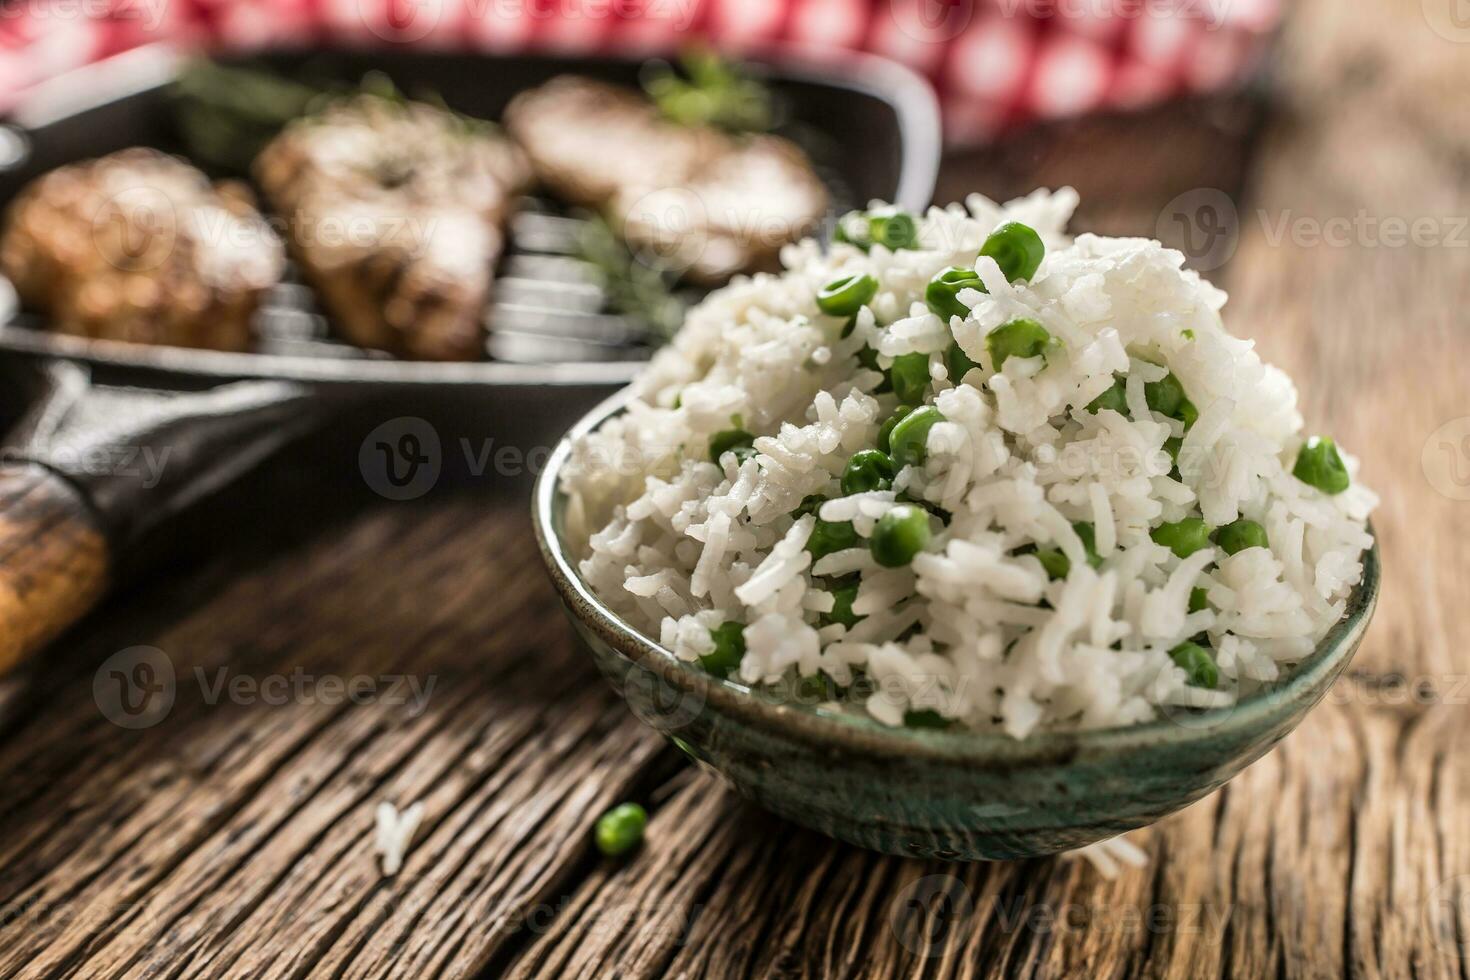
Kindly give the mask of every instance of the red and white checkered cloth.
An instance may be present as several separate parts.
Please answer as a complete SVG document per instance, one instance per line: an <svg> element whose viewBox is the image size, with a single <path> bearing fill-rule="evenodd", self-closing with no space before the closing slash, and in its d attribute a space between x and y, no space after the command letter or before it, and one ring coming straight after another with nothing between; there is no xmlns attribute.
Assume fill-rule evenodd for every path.
<svg viewBox="0 0 1470 980"><path fill-rule="evenodd" d="M229 51L312 44L379 45L417 44L460 49L671 54L694 39L706 39L720 50L737 53L783 42L833 50L859 49L889 56L925 74L940 95L949 142L977 141L1017 122L1147 104L1181 94L1226 88L1248 75L1280 14L1279 0L11 0L0 12L0 109L16 104L28 86L53 74L144 43L165 40Z"/></svg>

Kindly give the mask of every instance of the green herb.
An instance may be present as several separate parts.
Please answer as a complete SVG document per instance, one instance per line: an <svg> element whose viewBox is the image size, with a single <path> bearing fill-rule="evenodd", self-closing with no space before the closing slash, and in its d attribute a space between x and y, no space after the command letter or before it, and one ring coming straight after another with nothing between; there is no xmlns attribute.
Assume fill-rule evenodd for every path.
<svg viewBox="0 0 1470 980"><path fill-rule="evenodd" d="M190 158L234 174L245 173L258 153L287 123L309 112L326 93L323 89L293 81L261 69L225 67L203 58L189 61L175 81L171 93L179 129Z"/></svg>
<svg viewBox="0 0 1470 980"><path fill-rule="evenodd" d="M776 122L776 112L772 95L766 86L748 76L735 64L706 49L696 48L686 51L680 59L682 75L666 64L656 65L646 72L642 81L643 87L662 115L668 120L684 126L712 126L732 133L767 132Z"/></svg>
<svg viewBox="0 0 1470 980"><path fill-rule="evenodd" d="M638 260L601 216L590 216L578 230L575 248L576 255L589 264L594 281L604 292L609 309L646 323L662 341L671 338L683 322L687 305L673 290L671 281L665 273Z"/></svg>

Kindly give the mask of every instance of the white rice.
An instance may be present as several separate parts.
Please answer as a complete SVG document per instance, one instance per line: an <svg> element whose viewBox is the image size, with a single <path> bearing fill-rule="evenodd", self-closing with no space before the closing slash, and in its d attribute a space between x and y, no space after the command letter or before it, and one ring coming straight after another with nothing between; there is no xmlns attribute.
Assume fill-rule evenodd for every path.
<svg viewBox="0 0 1470 980"><path fill-rule="evenodd" d="M1305 435L1291 381L1222 327L1223 293L1183 267L1183 255L1148 240L1063 235L1077 196L1066 188L998 205L982 198L930 212L920 223L920 249L895 251L803 242L783 249L784 273L739 280L709 297L635 384L627 412L579 442L565 473L569 526L585 543L581 573L613 610L688 661L712 651L709 630L729 620L745 625L739 681L769 684L822 672L844 686L860 671L879 686L861 707L895 726L912 710L1021 738L1037 730L1125 725L1155 718L1162 707L1227 705L1303 658L1343 614L1347 596L1360 579L1373 493L1356 482L1332 497L1292 476ZM854 451L871 448L897 401L856 358L865 345L878 350L880 367L907 352L931 353L931 402L945 418L928 432L926 461L898 472L892 489L843 497L837 480ZM953 515L906 568L884 569L869 555L866 538L902 494ZM1228 554L1213 545L1182 559L1150 538L1152 528L1188 517L1219 527L1244 516L1265 527L1271 546ZM1049 251L1031 283L1010 283L977 249L995 226L1015 219L1038 230ZM1041 322L1057 342L1044 358L1010 357L996 373L985 345L988 332L1021 315ZM972 312L945 324L924 305L924 285L950 264L974 267L988 288L960 293ZM844 319L820 313L814 294L837 276L866 272L881 284L844 339ZM1144 384L1173 373L1200 414L1191 428L1148 409ZM1192 685L1169 651L1203 633L1221 678L1215 690ZM816 520L851 523L863 541L813 562L805 546ZM709 461L708 440L734 421L757 436L751 458ZM834 576L859 576L852 629L828 621ZM1085 407L1123 376L1128 415ZM1066 577L1050 581L1034 548L1059 549L1071 562ZM943 354L953 338L978 367L948 379ZM1093 568L1073 522L1090 522L1101 564ZM1190 594L1205 588L1209 607L1189 613ZM814 515L800 508L809 494L829 498ZM1182 436L1177 473L1163 446Z"/></svg>
<svg viewBox="0 0 1470 980"><path fill-rule="evenodd" d="M423 816L425 807L423 802L416 802L400 813L391 802L381 801L375 811L375 829L374 848L380 857L383 877L392 877L400 871L412 839L418 828Z"/></svg>

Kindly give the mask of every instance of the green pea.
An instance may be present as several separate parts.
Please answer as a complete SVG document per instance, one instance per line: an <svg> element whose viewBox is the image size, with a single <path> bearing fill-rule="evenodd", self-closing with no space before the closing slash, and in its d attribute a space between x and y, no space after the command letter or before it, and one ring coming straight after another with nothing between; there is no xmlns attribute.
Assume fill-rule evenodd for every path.
<svg viewBox="0 0 1470 980"><path fill-rule="evenodd" d="M1182 448L1182 437L1168 437L1163 444L1163 448L1168 454L1173 462L1177 467L1179 453Z"/></svg>
<svg viewBox="0 0 1470 980"><path fill-rule="evenodd" d="M960 290L970 288L983 292L987 291L977 272L970 268L951 266L935 275L926 286L925 295L926 304L931 311L948 320L952 316L966 317L971 309L961 302L957 295Z"/></svg>
<svg viewBox="0 0 1470 980"><path fill-rule="evenodd" d="M1301 448L1292 472L1297 479L1330 495L1341 493L1350 486L1350 478L1347 469L1332 439L1313 437Z"/></svg>
<svg viewBox="0 0 1470 980"><path fill-rule="evenodd" d="M892 461L887 454L877 450L860 450L850 457L841 476L840 483L844 494L852 494L891 488L894 469Z"/></svg>
<svg viewBox="0 0 1470 980"><path fill-rule="evenodd" d="M1208 607L1208 593L1206 588L1202 587L1196 587L1191 590L1188 607L1188 611L1191 613L1202 611Z"/></svg>
<svg viewBox="0 0 1470 980"><path fill-rule="evenodd" d="M713 651L700 657L699 662L706 671L720 677L725 677L738 668L746 648L743 632L743 623L728 621L710 632L715 645Z"/></svg>
<svg viewBox="0 0 1470 980"><path fill-rule="evenodd" d="M1072 526L1075 532L1083 543L1089 565L1094 568L1100 567L1103 560L1096 550L1094 525L1087 522L1075 522Z"/></svg>
<svg viewBox="0 0 1470 980"><path fill-rule="evenodd" d="M1198 419L1199 413L1195 405L1190 400L1186 398L1180 404L1176 418L1182 422L1185 431L1188 431Z"/></svg>
<svg viewBox="0 0 1470 980"><path fill-rule="evenodd" d="M647 822L647 814L643 807L635 803L622 803L603 814L596 823L594 836L597 849L610 858L621 856L637 847L642 841Z"/></svg>
<svg viewBox="0 0 1470 980"><path fill-rule="evenodd" d="M895 210L890 212L871 214L868 220L870 240L875 244L881 244L893 251L914 248L918 244L917 223L913 216L903 211Z"/></svg>
<svg viewBox="0 0 1470 980"><path fill-rule="evenodd" d="M807 514L814 513L818 510L822 503L826 502L827 498L821 494L812 494L803 498L803 499L791 516L798 518Z"/></svg>
<svg viewBox="0 0 1470 980"><path fill-rule="evenodd" d="M957 342L953 342L946 351L945 360L949 380L958 387L967 373L978 366L964 351Z"/></svg>
<svg viewBox="0 0 1470 980"><path fill-rule="evenodd" d="M1184 642L1170 651L1170 657L1179 667L1183 668L1188 676L1188 683L1193 686L1210 689L1217 688L1219 678L1217 666L1210 654L1205 648L1194 642Z"/></svg>
<svg viewBox="0 0 1470 980"><path fill-rule="evenodd" d="M814 562L829 554L859 546L860 538L851 522L830 522L818 518L805 548L811 553Z"/></svg>
<svg viewBox="0 0 1470 980"><path fill-rule="evenodd" d="M897 494L895 499L899 502L920 506L947 526L952 518L952 514L948 511L931 502L911 496L906 490Z"/></svg>
<svg viewBox="0 0 1470 980"><path fill-rule="evenodd" d="M853 614L852 605L856 598L860 585L855 581L834 587L830 590L834 600L833 609L821 616L823 623L839 623L849 629L866 617Z"/></svg>
<svg viewBox="0 0 1470 980"><path fill-rule="evenodd" d="M754 435L745 430L737 428L719 431L709 439L709 449L710 457L713 462L718 463L725 452L735 451L741 457L740 449L753 450Z"/></svg>
<svg viewBox="0 0 1470 980"><path fill-rule="evenodd" d="M1045 254L1045 246L1037 232L1028 226L1017 222L1011 222L1001 226L989 235L980 251L980 255L994 258L1008 281L1029 280L1035 275Z"/></svg>
<svg viewBox="0 0 1470 980"><path fill-rule="evenodd" d="M904 727L926 729L942 729L947 728L952 724L951 720L945 718L931 708L921 710L909 710L905 712L903 721Z"/></svg>
<svg viewBox="0 0 1470 980"><path fill-rule="evenodd" d="M911 214L894 208L888 208L873 212L850 211L835 222L833 241L852 245L866 251L876 244L882 244L891 250L916 248L918 244L917 221Z"/></svg>
<svg viewBox="0 0 1470 980"><path fill-rule="evenodd" d="M1070 571L1070 561L1064 553L1058 549L1052 548L1036 550L1035 555L1042 565L1051 580L1065 579Z"/></svg>
<svg viewBox="0 0 1470 980"><path fill-rule="evenodd" d="M986 341L995 371L999 371L1007 358L1014 356L1028 358L1043 354L1051 340L1049 332L1037 321L1027 318L1019 318L995 328L988 335Z"/></svg>
<svg viewBox="0 0 1470 980"><path fill-rule="evenodd" d="M1145 383L1145 396L1149 409L1170 418L1175 417L1182 402L1186 400L1183 388L1176 377L1171 373L1158 381Z"/></svg>
<svg viewBox="0 0 1470 980"><path fill-rule="evenodd" d="M870 550L876 562L884 567L897 568L908 564L928 545L931 535L928 513L919 507L901 503L887 511L876 524L870 543Z"/></svg>
<svg viewBox="0 0 1470 980"><path fill-rule="evenodd" d="M822 670L815 674L799 677L794 691L799 703L812 704L836 700L844 689Z"/></svg>
<svg viewBox="0 0 1470 980"><path fill-rule="evenodd" d="M921 464L927 455L926 445L929 432L933 425L944 420L944 416L934 406L924 406L913 410L897 423L892 430L889 439L891 457L897 467Z"/></svg>
<svg viewBox="0 0 1470 980"><path fill-rule="evenodd" d="M1129 412L1126 396L1125 382L1121 378L1115 380L1113 385L1087 405L1087 410L1095 414L1104 409L1110 409L1128 418Z"/></svg>
<svg viewBox="0 0 1470 980"><path fill-rule="evenodd" d="M824 313L835 316L853 316L877 294L878 282L873 276L864 273L844 276L827 283L817 294L816 301L819 308Z"/></svg>
<svg viewBox="0 0 1470 980"><path fill-rule="evenodd" d="M867 251L872 243L868 218L865 214L859 211L851 211L839 218L835 224L832 241L853 245Z"/></svg>
<svg viewBox="0 0 1470 980"><path fill-rule="evenodd" d="M1197 551L1210 545L1209 528L1201 518L1187 518L1177 522L1162 524L1151 531L1152 540L1169 548L1178 557L1185 558Z"/></svg>
<svg viewBox="0 0 1470 980"><path fill-rule="evenodd" d="M1265 528L1257 522L1245 519L1240 519L1218 529L1215 538L1217 545L1228 555L1233 555L1242 550L1255 547L1269 547Z"/></svg>
<svg viewBox="0 0 1470 980"><path fill-rule="evenodd" d="M1070 560L1059 548L1038 549L1035 554L1052 580L1066 578L1070 571ZM1072 525L1074 530L1083 543L1089 565L1094 568L1100 567L1103 560L1096 550L1095 541L1095 531L1092 524L1085 522L1077 522Z"/></svg>
<svg viewBox="0 0 1470 980"><path fill-rule="evenodd" d="M888 375L893 391L902 403L910 405L917 405L922 403L927 392L931 381L929 370L929 355L916 352L897 356L888 371Z"/></svg>
<svg viewBox="0 0 1470 980"><path fill-rule="evenodd" d="M880 452L889 453L891 448L890 444L891 434L896 425L914 410L913 406L901 405L881 424L877 438L877 447Z"/></svg>

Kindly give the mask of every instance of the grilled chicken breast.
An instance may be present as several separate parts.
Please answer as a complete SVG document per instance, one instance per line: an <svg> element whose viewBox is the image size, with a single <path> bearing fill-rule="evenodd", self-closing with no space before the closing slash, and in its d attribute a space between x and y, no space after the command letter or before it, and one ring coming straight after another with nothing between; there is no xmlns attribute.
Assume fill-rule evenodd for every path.
<svg viewBox="0 0 1470 980"><path fill-rule="evenodd" d="M775 136L732 136L712 128L684 126L665 120L648 100L630 90L578 76L563 76L517 97L506 110L506 128L525 150L537 178L554 193L571 202L605 211L636 250L651 251L698 282L719 284L735 272L774 267L779 248L812 230L824 214L828 197L804 153L791 142Z"/></svg>
<svg viewBox="0 0 1470 980"><path fill-rule="evenodd" d="M431 360L473 360L483 355L483 311L490 293L494 267L503 247L503 226L529 174L519 150L489 129L434 106L362 95L290 124L257 158L253 170L273 210L287 223L289 247L345 338L356 345L383 350L401 357Z"/></svg>
<svg viewBox="0 0 1470 980"><path fill-rule="evenodd" d="M285 260L281 243L250 202L248 191L236 184L212 185L200 171L176 158L149 149L135 148L53 170L27 187L11 205L0 246L0 265L25 303L47 315L54 329L82 336L225 350L245 350L251 338L251 319L265 291L279 280Z"/></svg>

